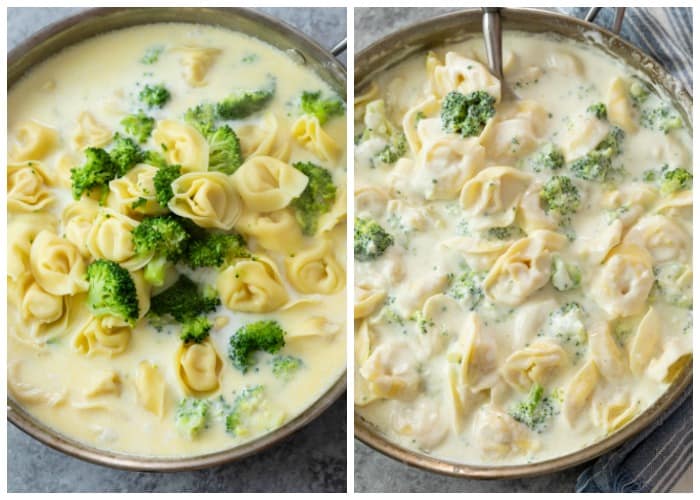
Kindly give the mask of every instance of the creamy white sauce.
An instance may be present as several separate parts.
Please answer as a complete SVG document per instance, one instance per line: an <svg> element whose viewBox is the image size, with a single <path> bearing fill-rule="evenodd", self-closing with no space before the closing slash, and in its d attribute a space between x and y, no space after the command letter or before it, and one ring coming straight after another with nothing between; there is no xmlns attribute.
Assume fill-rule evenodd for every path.
<svg viewBox="0 0 700 500"><path fill-rule="evenodd" d="M356 135L377 122L376 115L362 121L357 109L368 113L367 102L383 99L389 121L418 146L393 165L375 161L385 142L375 137L358 143L355 153L356 217L373 218L393 236L394 243L379 259L355 262L356 310L356 406L358 414L394 442L444 459L471 464L500 464L537 462L579 450L623 426L650 406L668 388L668 359L686 360L692 349L692 305L674 306L647 287L654 278L651 265L617 267L616 253L620 242L637 244L643 254L652 256L654 270L669 256L664 265L677 265L685 271L686 294L692 296L692 205L688 193L661 195L655 183L643 181L644 171L662 167L691 169L691 130L685 127L666 133L638 126L640 111L632 107L628 87L639 75L596 48L537 36L511 33L504 34L506 79L521 99L520 104L500 103L481 137L464 139L440 130L440 101L449 90L498 92L485 66L481 38L438 49L434 57L418 54L383 73L375 82L379 90L360 98L356 112ZM624 166L624 174L607 184L576 178L569 168L572 161L593 149L609 130L613 122L628 129L614 165ZM556 174L569 176L579 190L581 202L569 225L548 222L539 198L540 185ZM496 279L485 298L474 308L450 298L449 278L459 277L468 267ZM548 406L541 424L529 427L511 417L536 381L542 385ZM554 257L580 267L581 285L566 292L553 288L550 273ZM555 143L567 156L567 164L559 170L534 170L531 162L546 143ZM494 270L526 235L534 239L520 266ZM626 115L612 104L609 88L619 76L630 112ZM514 224L524 231L504 241L488 236L488 228ZM569 302L578 302L585 312L579 319L551 314ZM620 306L604 290L614 287L641 296ZM607 104L608 120L591 120L586 107L598 102ZM480 175L486 178L466 205L464 187ZM666 214L660 225L647 232L639 229L660 213ZM673 96L650 96L643 106L656 107ZM497 177L489 167L513 167L506 180ZM669 211L667 205L686 196L685 208ZM502 190L489 199L485 193L500 181ZM539 357L543 340L550 350L547 359ZM515 369L514 353L520 354L521 369ZM535 229L548 226L552 232L544 236ZM502 204L481 205L494 197ZM669 223L679 229L669 237ZM642 352L651 341L652 353Z"/></svg>
<svg viewBox="0 0 700 500"><path fill-rule="evenodd" d="M111 134L121 130L120 119L142 108L137 97L144 84L164 83L172 97L162 109L145 110L157 120L168 119L181 120L185 111L196 104L221 100L237 89L255 89L264 86L270 75L277 79L276 94L265 110L229 124L240 133L247 125L261 126L270 111L277 117L279 134L291 147L287 162L311 161L330 170L344 204L346 119L335 116L322 127L338 148L336 158L325 160L303 147L290 133L292 123L301 115L297 100L303 91L320 91L327 96L334 94L330 85L274 47L248 36L219 28L187 24L154 24L111 32L66 49L38 66L10 89L8 108L8 151L16 146L18 128L31 119L57 131L57 145L40 159L52 183L50 190L56 202L40 211L54 214L59 220L63 207L72 201L69 187L60 186L57 161L62 154L70 154L77 167L84 159L71 145L79 114L87 110ZM47 342L18 339L16 324L20 323L17 308L9 306L8 352L10 393L35 417L58 432L99 448L145 456L191 456L234 447L261 434L234 437L225 431L224 417L212 407L208 427L192 439L180 434L175 427L175 406L185 395L176 375L175 354L181 343L177 327L158 332L142 318L133 330L127 349L122 354L85 356L73 349L71 332L60 332ZM222 305L209 318L226 317L227 325L212 330L211 337L222 363L218 389L204 398L214 401L221 395L229 405L243 388L262 383L271 413L282 416L266 431L284 424L314 403L341 375L345 368L345 289L329 295L302 295L289 283L282 254L263 250L251 236L248 245L259 255L266 255L277 264L291 303L301 297L312 300L306 308L257 313L235 312ZM272 375L270 354L258 353L256 366L245 374L234 368L227 355L229 339L240 326L258 319L276 319L288 333L305 329L313 335L288 339L279 354L300 357L304 365L288 382ZM159 417L146 410L139 400L134 380L138 364L145 360L157 366L165 381L163 414ZM181 48L192 46L219 49L198 87L188 81ZM115 371L120 380L120 392L94 397L85 395L103 370ZM328 233L331 251L345 273L345 225L343 217ZM214 284L217 272L204 269L193 271L178 263L178 269L199 282ZM331 327L327 333L302 326L313 315L326 319ZM140 61L146 50L158 46L164 48L156 64L146 65ZM45 394L64 394L58 404ZM158 148L152 136L146 145L149 150ZM303 242L307 247L322 237L318 235ZM17 215L10 212L9 223Z"/></svg>

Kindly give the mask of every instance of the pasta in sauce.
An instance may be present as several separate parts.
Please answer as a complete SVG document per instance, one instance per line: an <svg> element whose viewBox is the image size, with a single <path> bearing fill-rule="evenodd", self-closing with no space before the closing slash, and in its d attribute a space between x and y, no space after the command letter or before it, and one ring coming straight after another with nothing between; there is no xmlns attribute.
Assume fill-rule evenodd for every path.
<svg viewBox="0 0 700 500"><path fill-rule="evenodd" d="M579 450L622 428L651 405L689 361L692 349L692 131L682 122L668 95L658 94L641 76L593 47L510 31L504 35L504 71L519 100L502 102L500 82L487 71L481 38L476 38L410 58L384 72L355 99L355 401L357 414L393 442L459 463L494 465L538 462Z"/></svg>
<svg viewBox="0 0 700 500"><path fill-rule="evenodd" d="M56 432L98 448L142 456L193 456L231 448L273 430L302 413L332 386L345 369L345 156L346 130L344 101L320 77L271 46L245 35L214 27L177 23L147 25L111 32L72 46L39 65L9 90L8 135L8 387L11 398ZM163 275L151 274L162 262L158 251L138 248L136 230L145 222L166 215L186 229L190 249L207 238L230 237L241 246L235 251L221 251L218 262L203 250L198 261L189 253L166 265ZM108 260L123 268L135 300L135 318L96 309L88 271L99 260ZM161 294L175 286L180 274L199 286L195 294L214 294L219 305L182 321L153 312ZM281 327L283 346L258 345L242 363L231 354L233 339L247 326L260 320ZM76 194L76 171L102 154L120 169L104 186ZM310 169L327 180L331 190L312 230L303 229ZM225 115L216 106L238 92L266 88L274 80L274 93L256 109ZM336 112L320 121L300 104L305 92L335 100ZM188 115L204 108L217 110L211 130ZM160 84L170 96L154 104L143 96ZM185 324L206 325L204 336L186 336ZM96 73L89 61L101 60L109 53L109 64ZM128 139L139 154L115 153ZM158 175L179 166L172 181L163 184ZM127 127L128 120L149 124L145 132ZM294 122L314 124L297 137Z"/></svg>

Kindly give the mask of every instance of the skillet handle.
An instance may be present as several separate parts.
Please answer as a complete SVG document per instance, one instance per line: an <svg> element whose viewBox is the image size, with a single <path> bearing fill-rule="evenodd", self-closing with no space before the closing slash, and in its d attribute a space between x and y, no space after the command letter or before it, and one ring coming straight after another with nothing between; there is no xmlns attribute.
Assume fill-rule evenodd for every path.
<svg viewBox="0 0 700 500"><path fill-rule="evenodd" d="M347 50L347 38L343 38L343 39L336 43L330 50L333 56L337 57Z"/></svg>
<svg viewBox="0 0 700 500"><path fill-rule="evenodd" d="M615 34L619 35L622 25L626 8L624 7L615 8L616 12L614 21L611 29ZM596 17L600 11L602 7L594 7L589 10L584 18L585 21L593 23Z"/></svg>

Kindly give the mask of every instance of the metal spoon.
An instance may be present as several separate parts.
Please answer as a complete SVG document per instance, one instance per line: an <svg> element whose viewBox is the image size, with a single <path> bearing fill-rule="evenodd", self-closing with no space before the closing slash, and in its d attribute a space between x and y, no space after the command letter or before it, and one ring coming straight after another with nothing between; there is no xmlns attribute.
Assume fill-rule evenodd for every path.
<svg viewBox="0 0 700 500"><path fill-rule="evenodd" d="M520 99L508 85L505 80L503 72L502 51L502 47L501 8L495 7L485 7L481 9L483 13L482 26L486 53L490 71L501 82L501 101Z"/></svg>

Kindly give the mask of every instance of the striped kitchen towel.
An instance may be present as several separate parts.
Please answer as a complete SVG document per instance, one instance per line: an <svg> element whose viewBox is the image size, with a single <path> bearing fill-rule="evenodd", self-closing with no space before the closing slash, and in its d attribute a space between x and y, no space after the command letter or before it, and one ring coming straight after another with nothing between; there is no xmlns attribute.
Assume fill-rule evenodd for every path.
<svg viewBox="0 0 700 500"><path fill-rule="evenodd" d="M579 476L576 487L577 492L668 492L692 463L692 384L673 406L652 425L634 438L617 449L599 458ZM627 8L620 35L654 58L692 93L692 10L688 8ZM604 8L597 14L596 23L604 27L612 27L616 9ZM561 8L561 12L583 18L588 8Z"/></svg>

